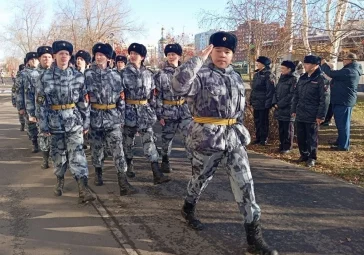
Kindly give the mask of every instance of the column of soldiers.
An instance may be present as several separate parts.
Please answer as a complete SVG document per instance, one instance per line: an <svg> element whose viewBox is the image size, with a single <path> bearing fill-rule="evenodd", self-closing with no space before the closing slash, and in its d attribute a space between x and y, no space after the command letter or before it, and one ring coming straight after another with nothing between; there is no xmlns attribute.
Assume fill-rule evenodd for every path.
<svg viewBox="0 0 364 255"><path fill-rule="evenodd" d="M143 64L148 51L144 45L133 42L128 49L129 59L123 56L115 56L110 44L98 43L93 46L92 51L93 58L84 50L78 51L75 57L75 68L70 62L73 51L73 45L66 41L55 41L51 47L44 46L39 48L37 53L28 53L26 57L27 68L19 73L14 91L17 96L17 107L20 114L25 113L28 130L33 130L28 126L34 124L39 140L44 139L44 151L49 153L52 160L57 181L54 190L55 196L62 196L66 170L69 169L78 185L80 204L96 199L88 188L89 171L84 148L84 136L89 136L92 164L95 170L94 184L98 186L103 185L103 170L106 148L110 149L112 155L121 196L134 194L139 191L128 181L135 177L133 148L136 134L140 135L145 156L150 163L154 185L171 181L170 177L164 174L172 172L169 159L173 140L177 131L183 134L187 157L192 164L192 175L187 187L187 192L181 212L189 227L200 231L205 227L197 217L195 211L200 196L211 180L218 166L222 165L227 171L234 196L243 220L250 252L257 252L261 254L279 254L276 250L269 247L263 239L260 220L261 210L255 199L254 185L245 146L250 143L250 134L243 124L245 108L245 89L241 76L233 70L231 64L237 45L237 36L227 32L217 32L210 37L210 45L199 54L182 65L180 59L183 53L180 44L170 44L166 46L164 52L167 59L163 68L156 75ZM160 165L153 126L158 120L162 126L162 161ZM261 131L260 140L266 142L265 131ZM52 55L54 63L50 65L48 61ZM40 60L40 66L36 68L38 56ZM265 112L260 119L265 121ZM42 167L49 164L44 160ZM34 142L34 152L38 143Z"/></svg>

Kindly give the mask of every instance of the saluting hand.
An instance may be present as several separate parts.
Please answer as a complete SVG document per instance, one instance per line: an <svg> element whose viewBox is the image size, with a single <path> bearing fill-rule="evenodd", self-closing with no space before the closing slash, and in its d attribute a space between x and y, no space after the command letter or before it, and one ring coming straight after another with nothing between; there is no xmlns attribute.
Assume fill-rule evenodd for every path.
<svg viewBox="0 0 364 255"><path fill-rule="evenodd" d="M212 51L213 47L214 47L213 44L210 44L209 46L204 49L199 53L199 58L200 56L203 60L204 61L206 60Z"/></svg>

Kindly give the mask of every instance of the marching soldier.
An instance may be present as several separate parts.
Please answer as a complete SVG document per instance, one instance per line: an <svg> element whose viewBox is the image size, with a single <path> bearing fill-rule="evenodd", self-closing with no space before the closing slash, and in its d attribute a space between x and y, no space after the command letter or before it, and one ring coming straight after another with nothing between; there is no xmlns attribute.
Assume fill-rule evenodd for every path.
<svg viewBox="0 0 364 255"><path fill-rule="evenodd" d="M55 60L55 64L41 75L39 86L37 86L37 97L36 101L39 108L36 112L38 116L40 132L44 135L51 137L51 156L54 164L57 181L54 192L55 196L61 196L63 192L64 180L64 175L68 166L78 185L80 203L94 200L95 198L90 192L87 187L88 179L88 169L86 157L82 147L83 141L83 133L87 133L90 125L90 111L87 94L84 85L84 76L73 67L69 66L69 62L73 51L73 45L66 41L55 41L52 46L54 56Z"/></svg>
<svg viewBox="0 0 364 255"><path fill-rule="evenodd" d="M39 84L39 76L46 70L50 68L53 62L52 53L52 48L49 46L42 46L37 49L37 53L40 63L38 67L31 73L30 78L26 80L25 84L26 90L26 106L27 114L32 123L37 123L36 114L36 107L35 98L36 88ZM50 138L41 134L38 134L38 141L40 149L42 152L43 161L41 167L43 169L49 168L49 162L48 162L50 154Z"/></svg>
<svg viewBox="0 0 364 255"><path fill-rule="evenodd" d="M75 55L76 61L76 66L77 70L84 74L86 69L87 69L89 64L90 64L91 60L91 56L87 51L83 50L79 50Z"/></svg>
<svg viewBox="0 0 364 255"><path fill-rule="evenodd" d="M250 104L253 108L254 119L256 132L256 139L254 142L254 144L266 145L269 133L269 111L272 106L272 102L275 89L274 84L274 76L270 68L271 60L264 56L259 56L256 61L257 69L255 72L252 83L252 87L250 99Z"/></svg>
<svg viewBox="0 0 364 255"><path fill-rule="evenodd" d="M16 108L17 93L17 78L18 80L20 76L20 72L21 72L24 70L25 66L26 65L22 64L20 65L19 66L18 71L16 75L13 79L13 83L11 95L12 103L13 107ZM18 112L18 118L21 126L20 127L20 131L22 131L23 133L25 126L25 120L24 115L23 115Z"/></svg>
<svg viewBox="0 0 364 255"><path fill-rule="evenodd" d="M33 79L35 78L31 77L36 73L33 72L37 67L39 63L38 57L36 52L30 52L26 54L26 60L27 66L21 73L20 71L19 79L17 79L17 86L16 84L17 89L16 94L17 92L17 100L16 105L20 115L24 115L25 121L27 128L29 140L32 140L33 148L32 152L35 153L39 152L39 147L37 139L38 137L38 130L34 116L28 116L26 108L26 96L28 88L27 85Z"/></svg>
<svg viewBox="0 0 364 255"><path fill-rule="evenodd" d="M116 68L115 70L119 73L121 74L121 72L125 67L127 63L127 57L125 57L127 56L117 55L115 59L116 64Z"/></svg>
<svg viewBox="0 0 364 255"><path fill-rule="evenodd" d="M84 74L89 65L91 60L91 56L88 52L83 50L79 50L75 55L76 61L76 66L77 70ZM88 134L84 134L84 138L83 149L87 149Z"/></svg>
<svg viewBox="0 0 364 255"><path fill-rule="evenodd" d="M186 145L193 157L192 162L192 177L188 183L187 194L182 210L182 214L191 228L202 231L204 225L195 217L195 210L196 204L201 194L212 178L219 164L222 163L228 173L232 190L240 211L245 218L244 225L250 251L262 254L276 255L278 252L270 248L263 239L260 222L261 211L255 200L254 187L247 154L245 147L250 141L249 131L244 127L243 122L245 103L245 89L241 76L230 66L237 44L237 39L235 35L225 32L217 32L210 37L210 45L203 51L199 57L194 57L176 69L172 82L173 91L176 95L194 98L190 105L193 120L189 128ZM210 54L211 61L204 63Z"/></svg>
<svg viewBox="0 0 364 255"><path fill-rule="evenodd" d="M102 175L104 160L104 141L106 141L112 152L115 166L117 170L118 182L121 196L136 193L136 190L128 183L126 174L127 168L124 155L122 141L122 130L121 128L124 123L125 117L125 109L124 94L121 80L121 76L107 65L108 60L112 57L112 47L108 44L98 43L93 46L92 52L95 57L96 63L91 65L90 69L86 70L85 75L85 82L87 91L91 106L90 121L91 125L90 138L92 157L92 162L95 168L95 185L99 186L103 185Z"/></svg>
<svg viewBox="0 0 364 255"><path fill-rule="evenodd" d="M156 148L154 135L152 127L156 120L155 108L156 92L153 77L153 73L144 66L143 63L147 53L146 47L143 44L133 43L128 47L128 52L130 56L129 62L122 73L122 79L126 101L124 134L124 151L126 158L128 168L127 173L128 177L134 177L135 175L133 168L133 146L136 133L139 132L142 140L144 152L151 164L153 174L154 184L159 184L170 181L169 177L163 174L159 166L158 160L159 156Z"/></svg>
<svg viewBox="0 0 364 255"><path fill-rule="evenodd" d="M170 173L171 169L169 161L169 157L171 152L173 139L177 131L183 134L184 142L187 134L187 127L191 121L191 115L185 98L180 96L176 96L172 90L171 81L176 68L180 65L180 59L182 55L182 47L178 43L166 45L164 51L167 61L164 67L155 77L155 84L158 92L157 99L157 117L162 126L162 151L161 149L162 159L161 168L164 173Z"/></svg>

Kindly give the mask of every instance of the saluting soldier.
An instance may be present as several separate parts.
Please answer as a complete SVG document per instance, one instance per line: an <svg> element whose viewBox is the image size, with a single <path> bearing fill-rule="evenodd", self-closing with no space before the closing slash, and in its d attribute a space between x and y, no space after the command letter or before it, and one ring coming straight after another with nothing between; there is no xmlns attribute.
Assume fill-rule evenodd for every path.
<svg viewBox="0 0 364 255"><path fill-rule="evenodd" d="M276 255L278 252L270 248L263 239L260 221L261 211L255 199L254 188L248 157L245 146L250 143L250 136L248 130L244 127L243 122L245 103L245 89L241 76L233 70L231 64L237 44L237 39L235 35L227 32L218 32L210 36L210 45L203 51L199 57L194 57L177 68L172 81L172 85L175 95L193 98L190 105L193 120L189 128L186 144L193 157L192 162L192 177L188 183L187 194L182 210L182 214L191 228L198 230L203 230L203 224L196 218L195 213L196 204L201 194L208 184L221 162L227 171L234 196L244 220L244 226L250 251L262 254ZM209 54L211 59L206 61Z"/></svg>

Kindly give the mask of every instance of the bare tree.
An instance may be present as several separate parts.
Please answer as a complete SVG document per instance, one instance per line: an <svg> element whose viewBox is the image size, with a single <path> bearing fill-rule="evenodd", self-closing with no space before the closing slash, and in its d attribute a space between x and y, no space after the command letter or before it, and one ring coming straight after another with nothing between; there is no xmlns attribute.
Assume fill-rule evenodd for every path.
<svg viewBox="0 0 364 255"><path fill-rule="evenodd" d="M7 44L7 48L11 49L15 46L17 52L21 51L21 55L25 55L27 52L36 50L36 48L39 44L43 29L43 24L42 24L44 15L42 10L42 6L44 6L44 2L39 0L37 1L31 1L21 0L20 2L18 1L13 10L14 14L11 19L8 25L4 26L4 31L6 32L2 36L2 40Z"/></svg>
<svg viewBox="0 0 364 255"><path fill-rule="evenodd" d="M306 0L302 0L302 15L303 19L302 32L302 36L303 42L306 52L306 54L311 54L311 50L308 37L309 23L308 13L307 8L307 2Z"/></svg>
<svg viewBox="0 0 364 255"><path fill-rule="evenodd" d="M58 4L60 10L56 15L57 24L59 29L55 34L56 39L67 39L73 42L76 49L80 49L91 50L93 45L97 42L108 42L112 45L116 39L116 41L123 41L122 38L129 32L139 32L144 30L130 19L130 9L127 8L125 0L69 0L67 1L59 0Z"/></svg>

